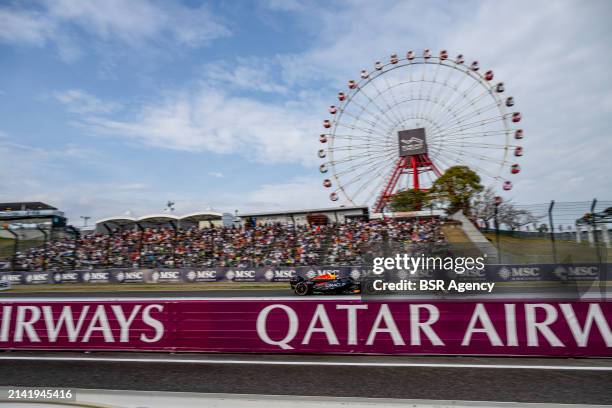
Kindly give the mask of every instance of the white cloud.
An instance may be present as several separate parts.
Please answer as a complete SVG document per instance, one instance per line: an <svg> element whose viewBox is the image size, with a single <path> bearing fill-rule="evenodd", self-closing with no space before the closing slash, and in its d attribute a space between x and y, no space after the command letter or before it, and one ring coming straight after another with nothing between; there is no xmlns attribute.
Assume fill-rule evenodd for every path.
<svg viewBox="0 0 612 408"><path fill-rule="evenodd" d="M181 43L192 46L196 46L216 38L229 35L229 31L226 27L215 20L211 14L205 7L189 8L169 3L163 7L153 2L145 0L134 0L127 2L119 0L108 0L101 2L93 0L56 0L47 2L48 12L51 17L61 21L73 23L103 39L110 39L117 38L127 43L133 44L150 40L160 35L169 34Z"/></svg>
<svg viewBox="0 0 612 408"><path fill-rule="evenodd" d="M15 43L38 46L44 45L49 37L53 35L55 31L55 26L53 22L45 16L41 14L19 10L4 9L0 9L0 38L0 42Z"/></svg>
<svg viewBox="0 0 612 408"><path fill-rule="evenodd" d="M120 104L113 102L105 102L90 94L82 90L74 89L69 90L52 92L50 96L64 105L69 112L81 114L107 114L117 110L122 106Z"/></svg>
<svg viewBox="0 0 612 408"><path fill-rule="evenodd" d="M313 208L329 207L347 204L341 201L333 203L328 198L329 191L322 187L321 179L316 177L297 177L284 183L270 184L265 184L250 192L245 195L245 206L248 210L255 211L294 210Z"/></svg>
<svg viewBox="0 0 612 408"><path fill-rule="evenodd" d="M151 187L149 185L145 183L136 182L128 183L130 182L126 183L111 183L107 186L104 186L111 189L122 190L132 191L137 190L145 190Z"/></svg>
<svg viewBox="0 0 612 408"><path fill-rule="evenodd" d="M263 0L263 6L271 10L289 12L302 11L306 9L304 3L298 0Z"/></svg>
<svg viewBox="0 0 612 408"><path fill-rule="evenodd" d="M0 41L8 43L42 46L48 43L55 43L62 59L69 62L77 58L81 52L77 45L77 37L71 29L77 28L91 35L101 41L117 41L130 46L156 45L171 43L194 47L205 45L212 40L231 35L230 29L204 6L193 8L169 2L159 3L147 0L134 0L130 1L112 0L103 1L87 0L48 0L35 12L16 7L8 7L0 8Z"/></svg>
<svg viewBox="0 0 612 408"><path fill-rule="evenodd" d="M237 209L239 213L262 211L301 210L311 208L333 207L347 204L342 201L331 203L328 198L329 191L321 187L321 180L316 177L308 176L302 176L289 179L285 182L277 183L266 183L259 185L253 185L250 189L237 192L223 190L211 191L201 195L188 195L177 193L172 194L178 213L200 210L211 207L219 211L232 213Z"/></svg>
<svg viewBox="0 0 612 408"><path fill-rule="evenodd" d="M609 142L612 111L609 101L612 95L612 85L609 67L612 63L612 48L607 40L612 33L607 16L612 14L612 4L608 2L580 2L562 1L553 3L530 3L530 13L520 13L524 5L513 3L484 3L472 21L465 21L458 28L457 35L449 39L449 47L460 49L468 55L476 57L494 69L505 82L509 93L515 96L517 107L523 113L526 138L523 143L526 154L519 160L524 170L517 179L512 193L519 202L543 202L553 199L570 201L610 197L609 182L606 175L612 173L609 158L612 154L612 146Z"/></svg>
<svg viewBox="0 0 612 408"><path fill-rule="evenodd" d="M228 86L237 90L248 90L283 94L287 92L288 88L279 79L278 74L274 71L278 70L278 64L276 58L268 59L252 58L236 58L236 61L231 63L226 61L211 63L204 66L204 76L206 81L215 87Z"/></svg>
<svg viewBox="0 0 612 408"><path fill-rule="evenodd" d="M217 178L223 178L224 176L225 175L221 172L208 172L208 175Z"/></svg>
<svg viewBox="0 0 612 408"><path fill-rule="evenodd" d="M454 26L465 14L466 4L457 2L446 2L442 5L436 2L425 3L418 1L396 1L383 0L375 2L365 1L344 2L338 7L314 7L302 16L305 20L318 22L305 26L311 29L315 44L304 52L286 56L282 59L284 79L292 83L317 80L334 80L338 86L344 87L347 80L356 78L362 68L371 68L376 60L385 59L392 53L402 53L412 48L418 49L433 48L448 33L454 33Z"/></svg>
<svg viewBox="0 0 612 408"><path fill-rule="evenodd" d="M180 93L169 96L163 102L151 104L142 108L136 118L128 121L112 120L99 117L86 118L81 124L85 128L98 133L122 137L151 146L176 150L212 152L222 154L238 154L260 162L269 164L293 162L300 164L314 165L317 145L318 118L304 106L267 103L250 98L231 96L220 90L204 86L193 91Z"/></svg>
<svg viewBox="0 0 612 408"><path fill-rule="evenodd" d="M80 215L88 215L96 219L106 216L120 214L135 207L139 211L158 210L161 206L158 193L151 193L149 186L144 183L135 181L115 180L104 167L105 160L97 152L72 145L59 146L55 149L40 148L12 142L17 138L0 131L0 157L7 157L11 160L0 160L0 202L31 201L43 201L64 210L73 222L77 222ZM75 176L82 167L89 171L103 171L103 182L95 182Z"/></svg>
<svg viewBox="0 0 612 408"><path fill-rule="evenodd" d="M240 212L313 208L329 205L326 191L320 187L320 180L315 177L297 177L284 183L253 185L250 189L233 192L222 188L195 193L161 190L150 184L128 178L124 175L116 178L102 165L109 160L92 152L72 146L55 150L41 149L11 142L8 134L0 132L0 157L11 157L11 161L0 161L0 183L3 187L0 192L0 201L43 201L55 206L66 212L74 224L80 222L79 216L91 216L93 220L125 213L129 211L136 216L158 212L163 208L166 199L170 199L176 203L177 213L183 214L211 207L224 212L232 212L237 208ZM101 182L74 178L75 169L81 166L101 165Z"/></svg>

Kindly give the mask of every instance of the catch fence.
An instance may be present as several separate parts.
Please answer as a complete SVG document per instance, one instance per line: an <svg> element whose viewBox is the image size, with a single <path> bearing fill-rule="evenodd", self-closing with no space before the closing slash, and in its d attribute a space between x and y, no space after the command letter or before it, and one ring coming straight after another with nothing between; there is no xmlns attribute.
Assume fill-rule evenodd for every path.
<svg viewBox="0 0 612 408"><path fill-rule="evenodd" d="M588 202L555 202L527 205L510 204L506 209L503 202L498 207L497 214L492 215L490 222L483 224L481 229L485 236L497 247L502 263L560 263L569 264L579 262L605 263L611 261L610 249L611 245L609 230L612 226L612 201L595 200Z"/></svg>

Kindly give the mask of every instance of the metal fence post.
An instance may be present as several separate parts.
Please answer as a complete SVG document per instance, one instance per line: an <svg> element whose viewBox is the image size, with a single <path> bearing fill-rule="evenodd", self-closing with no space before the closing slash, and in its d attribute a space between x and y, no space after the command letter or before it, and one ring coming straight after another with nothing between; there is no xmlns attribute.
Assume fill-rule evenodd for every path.
<svg viewBox="0 0 612 408"><path fill-rule="evenodd" d="M610 238L609 233L605 220L600 224L601 226L601 232L603 240L603 242L606 248L610 248Z"/></svg>
<svg viewBox="0 0 612 408"><path fill-rule="evenodd" d="M500 206L502 202L502 198L498 196L497 195L494 199L494 221L496 240L496 244L498 256L498 260L497 258L498 263L501 263L501 257L500 238L500 234L498 214L498 210L499 204Z"/></svg>
<svg viewBox="0 0 612 408"><path fill-rule="evenodd" d="M601 266L602 263L602 258L601 249L599 243L599 238L597 234L597 225L595 221L595 209L597 202L596 197L592 202L590 212L590 222L593 235L593 239L595 246L596 254L598 262Z"/></svg>
<svg viewBox="0 0 612 408"><path fill-rule="evenodd" d="M19 247L19 237L17 233L16 233L11 229L10 228L8 224L3 225L3 229L10 233L14 237L13 250L13 254L11 258L11 269L15 271L16 262L16 258Z"/></svg>
<svg viewBox="0 0 612 408"><path fill-rule="evenodd" d="M74 226L70 225L65 228L70 231L74 234L74 249L72 263L72 269L75 270L77 265L77 253L79 248L80 234L79 230L77 230Z"/></svg>
<svg viewBox="0 0 612 408"><path fill-rule="evenodd" d="M104 264L108 269L110 262L110 250L113 237L113 231L106 223L102 223L103 226L106 230L108 234L106 244L105 257Z"/></svg>
<svg viewBox="0 0 612 408"><path fill-rule="evenodd" d="M170 224L173 229L173 233L172 254L172 264L173 268L177 268L176 261L176 248L178 240L178 225L173 221L171 221Z"/></svg>
<svg viewBox="0 0 612 408"><path fill-rule="evenodd" d="M48 238L48 234L44 228L42 228L39 224L35 227L42 233L44 237L43 252L43 271L46 271L47 267L47 252Z"/></svg>
<svg viewBox="0 0 612 408"><path fill-rule="evenodd" d="M591 229L593 237L598 264L599 274L599 284L600 294L603 300L606 298L607 268L603 262L602 255L602 249L599 244L599 238L597 234L597 225L595 219L595 208L597 204L597 200L598 199L594 198L591 205L589 222Z"/></svg>
<svg viewBox="0 0 612 408"><path fill-rule="evenodd" d="M552 247L553 263L556 264L557 262L556 244L555 237L554 228L553 217L552 213L554 206L555 202L556 201L552 200L549 206L548 212L549 218L550 231L550 235Z"/></svg>
<svg viewBox="0 0 612 408"><path fill-rule="evenodd" d="M140 233L138 245L138 260L137 262L139 269L142 265L142 261L141 263L143 245L144 233L144 228L139 224L141 223L137 222L136 225ZM130 267L133 267L133 263L132 260L129 260L131 264Z"/></svg>

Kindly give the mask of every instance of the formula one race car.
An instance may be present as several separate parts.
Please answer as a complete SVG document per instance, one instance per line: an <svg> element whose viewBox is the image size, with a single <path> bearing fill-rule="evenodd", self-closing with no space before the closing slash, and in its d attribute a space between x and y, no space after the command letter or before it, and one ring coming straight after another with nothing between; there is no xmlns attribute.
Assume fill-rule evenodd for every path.
<svg viewBox="0 0 612 408"><path fill-rule="evenodd" d="M339 277L334 273L330 273L310 278L306 278L299 276L292 278L290 282L292 289L297 296L304 296L314 294L342 295L355 294L361 294L361 284L349 277Z"/></svg>

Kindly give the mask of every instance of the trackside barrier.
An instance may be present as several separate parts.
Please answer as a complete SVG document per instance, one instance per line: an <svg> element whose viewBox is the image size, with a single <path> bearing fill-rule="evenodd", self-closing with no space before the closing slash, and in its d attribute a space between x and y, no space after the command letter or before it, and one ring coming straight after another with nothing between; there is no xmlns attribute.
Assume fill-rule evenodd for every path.
<svg viewBox="0 0 612 408"><path fill-rule="evenodd" d="M287 282L293 277L299 275L311 277L324 274L335 273L342 275L350 275L357 279L362 275L363 267L329 266L311 266L309 267L249 268L217 267L205 268L125 268L75 270L59 271L0 271L0 281L10 280L13 285L62 284L78 283L83 284L175 283L228 282Z"/></svg>
<svg viewBox="0 0 612 408"><path fill-rule="evenodd" d="M10 281L12 285L63 284L79 283L84 284L174 283L227 282L287 282L294 276L312 277L324 274L335 273L341 276L349 276L358 280L366 274L365 266L303 266L305 267L253 268L213 267L209 268L165 268L145 269L141 268L76 270L68 271L41 271L37 272L19 271L10 271L0 272L0 281ZM502 282L509 281L581 281L612 280L612 264L581 263L583 264L534 264L488 265L482 270L467 270L461 274L449 273L449 277L474 281ZM434 277L433 271L420 270L415 276L424 278ZM405 271L396 272L405 279L409 274Z"/></svg>
<svg viewBox="0 0 612 408"><path fill-rule="evenodd" d="M586 356L612 357L612 336L611 329L612 303L608 302L408 302L404 301L363 303L357 300L246 300L73 301L66 299L31 301L0 301L0 349L102 350L166 351L266 353L366 353L389 354Z"/></svg>

